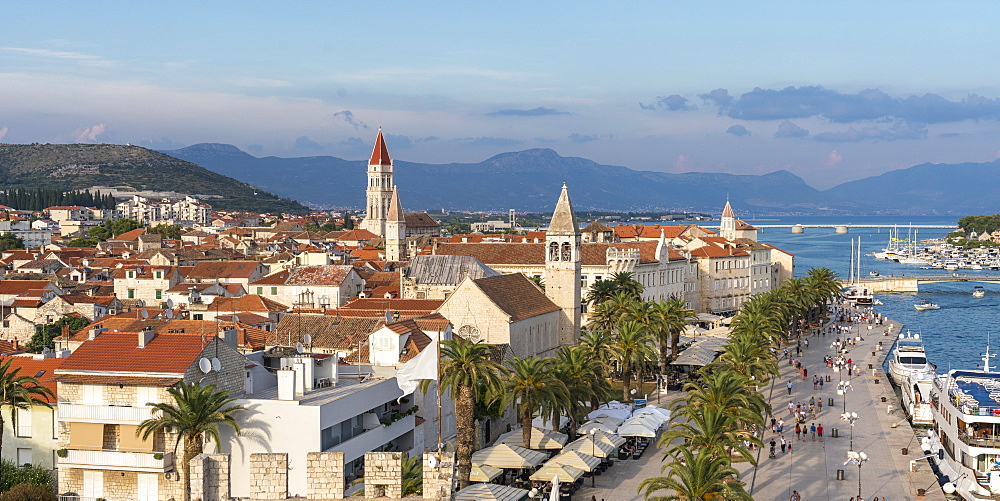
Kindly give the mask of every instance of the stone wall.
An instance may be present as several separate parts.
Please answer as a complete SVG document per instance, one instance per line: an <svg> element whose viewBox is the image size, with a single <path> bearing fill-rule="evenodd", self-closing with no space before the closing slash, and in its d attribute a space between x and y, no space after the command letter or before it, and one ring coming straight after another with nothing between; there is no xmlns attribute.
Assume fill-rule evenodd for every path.
<svg viewBox="0 0 1000 501"><path fill-rule="evenodd" d="M450 500L455 476L455 457L453 453L425 453L423 456L423 498L437 500ZM436 463L434 467L431 466L432 460Z"/></svg>
<svg viewBox="0 0 1000 501"><path fill-rule="evenodd" d="M288 495L288 455L284 453L255 453L250 455L250 498L256 500L284 500Z"/></svg>
<svg viewBox="0 0 1000 501"><path fill-rule="evenodd" d="M230 456L226 454L207 454L203 453L192 459L190 467L191 471L191 499L200 499L204 501L227 501L230 496Z"/></svg>
<svg viewBox="0 0 1000 501"><path fill-rule="evenodd" d="M364 455L365 472L364 481L366 498L376 498L381 497L402 498L402 460L403 454L398 452L369 452Z"/></svg>
<svg viewBox="0 0 1000 501"><path fill-rule="evenodd" d="M309 452L307 456L307 499L343 499L345 487L344 468L344 452Z"/></svg>
<svg viewBox="0 0 1000 501"><path fill-rule="evenodd" d="M245 386L245 357L236 350L217 337L211 337L210 342L200 354L199 359L202 357L210 359L216 357L220 359L222 367L220 372L213 371L205 375L201 370L197 360L185 371L184 379L189 385L200 380L202 385L214 384L220 389L227 391L231 397L238 397L244 394Z"/></svg>

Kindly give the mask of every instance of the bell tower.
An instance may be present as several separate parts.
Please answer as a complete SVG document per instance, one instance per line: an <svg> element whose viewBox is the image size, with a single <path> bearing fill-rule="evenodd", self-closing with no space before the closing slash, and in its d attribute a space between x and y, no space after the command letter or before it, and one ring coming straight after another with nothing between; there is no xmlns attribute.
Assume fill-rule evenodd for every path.
<svg viewBox="0 0 1000 501"><path fill-rule="evenodd" d="M736 238L735 217L733 210L728 199L721 216L720 223L720 236L728 240L732 240Z"/></svg>
<svg viewBox="0 0 1000 501"><path fill-rule="evenodd" d="M367 173L368 180L366 190L366 216L362 223L361 227L381 237L385 237L386 222L393 192L393 169L392 162L387 150L380 126L369 163Z"/></svg>
<svg viewBox="0 0 1000 501"><path fill-rule="evenodd" d="M546 256L545 293L561 310L559 339L560 345L571 345L577 343L581 324L581 280L582 258L581 235L565 183L564 183L546 234Z"/></svg>
<svg viewBox="0 0 1000 501"><path fill-rule="evenodd" d="M402 261L406 259L406 232L405 219L400 202L397 189L393 187L391 200L385 224L385 257L386 261Z"/></svg>

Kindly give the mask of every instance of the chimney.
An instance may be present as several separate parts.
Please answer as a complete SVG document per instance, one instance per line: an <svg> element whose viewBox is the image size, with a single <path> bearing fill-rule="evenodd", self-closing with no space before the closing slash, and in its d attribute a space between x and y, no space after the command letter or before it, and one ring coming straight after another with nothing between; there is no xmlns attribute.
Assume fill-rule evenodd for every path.
<svg viewBox="0 0 1000 501"><path fill-rule="evenodd" d="M294 394L299 395L303 395L306 389L305 384L305 377L306 373L305 364L301 361L297 361L292 364L292 368L295 374Z"/></svg>
<svg viewBox="0 0 1000 501"><path fill-rule="evenodd" d="M88 340L92 340L96 338L99 334L106 331L108 329L101 327L97 328L94 328L89 331Z"/></svg>
<svg viewBox="0 0 1000 501"><path fill-rule="evenodd" d="M151 328L147 327L138 333L138 348L145 348L151 341L156 335L154 331Z"/></svg>
<svg viewBox="0 0 1000 501"><path fill-rule="evenodd" d="M290 401L294 399L296 372L289 368L277 370L277 373L278 400Z"/></svg>

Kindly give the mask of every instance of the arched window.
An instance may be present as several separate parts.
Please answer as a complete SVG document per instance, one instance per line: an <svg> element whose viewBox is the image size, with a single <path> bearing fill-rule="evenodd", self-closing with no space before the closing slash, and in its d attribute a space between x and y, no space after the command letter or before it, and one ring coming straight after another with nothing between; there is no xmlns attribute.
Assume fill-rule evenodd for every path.
<svg viewBox="0 0 1000 501"><path fill-rule="evenodd" d="M561 261L572 261L571 243L562 243L562 250Z"/></svg>
<svg viewBox="0 0 1000 501"><path fill-rule="evenodd" d="M555 242L551 242L549 248L549 261L559 261L559 245Z"/></svg>

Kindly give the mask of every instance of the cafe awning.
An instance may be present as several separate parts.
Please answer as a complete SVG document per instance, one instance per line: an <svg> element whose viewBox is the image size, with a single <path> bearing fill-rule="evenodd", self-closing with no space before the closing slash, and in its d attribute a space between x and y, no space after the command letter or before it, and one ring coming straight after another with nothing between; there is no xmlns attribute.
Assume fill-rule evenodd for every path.
<svg viewBox="0 0 1000 501"><path fill-rule="evenodd" d="M499 468L512 469L533 468L543 463L548 458L547 454L517 446L513 446L505 444L500 444L475 452L472 457L472 462L478 464L491 466Z"/></svg>

